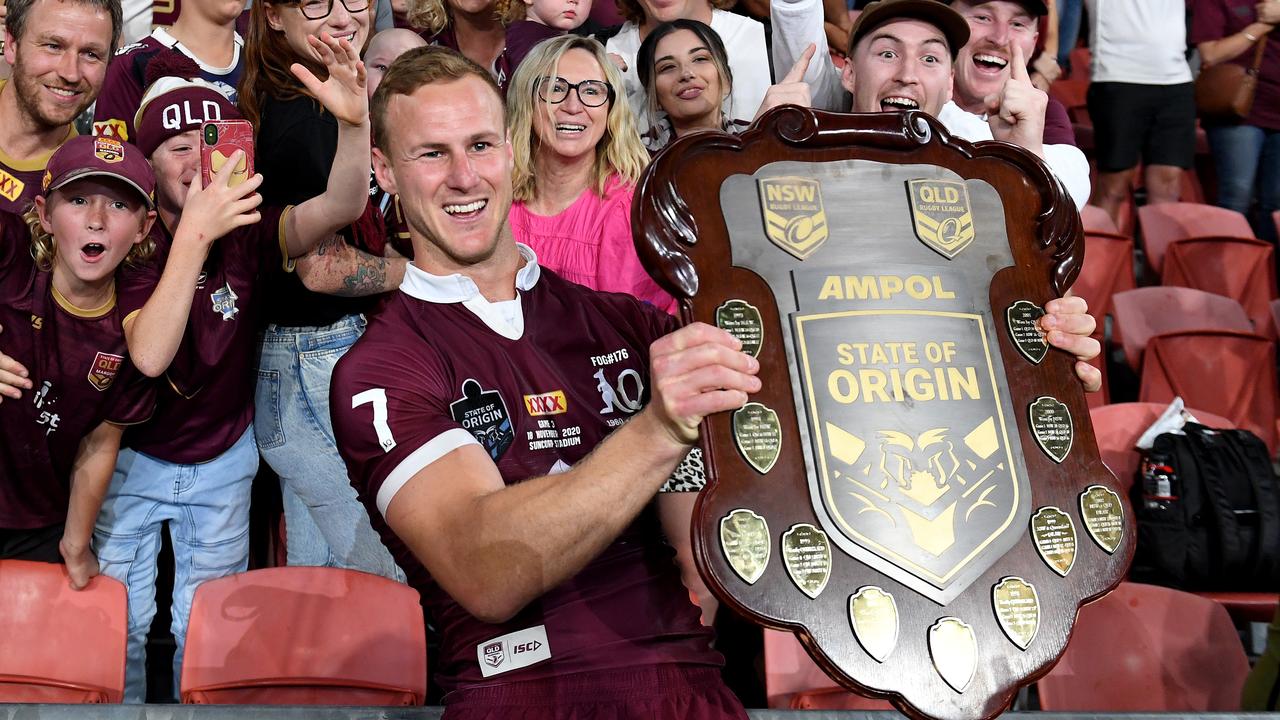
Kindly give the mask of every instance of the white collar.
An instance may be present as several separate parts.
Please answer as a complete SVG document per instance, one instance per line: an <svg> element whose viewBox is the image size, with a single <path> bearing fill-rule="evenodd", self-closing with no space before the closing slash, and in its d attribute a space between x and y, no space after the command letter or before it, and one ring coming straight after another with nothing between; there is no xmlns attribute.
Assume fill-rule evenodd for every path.
<svg viewBox="0 0 1280 720"><path fill-rule="evenodd" d="M520 293L533 289L540 276L540 266L535 252L527 245L517 243L517 248L525 263L516 274L515 281L516 296L513 300L492 302L485 299L472 279L460 273L443 276L428 273L412 263L407 264L404 279L400 287L401 291L419 300L439 304L461 303L493 330L503 336L515 340L522 336L524 326Z"/></svg>

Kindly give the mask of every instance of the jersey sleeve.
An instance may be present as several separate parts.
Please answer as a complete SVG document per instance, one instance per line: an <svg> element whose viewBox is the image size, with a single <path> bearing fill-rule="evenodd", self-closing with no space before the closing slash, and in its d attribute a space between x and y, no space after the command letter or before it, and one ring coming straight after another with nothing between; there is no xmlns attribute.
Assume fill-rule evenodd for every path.
<svg viewBox="0 0 1280 720"><path fill-rule="evenodd" d="M113 424L123 426L140 424L148 420L154 414L156 399L156 380L147 377L140 371L135 368L131 360L126 360L121 369L121 376L115 381L121 384L121 390L105 420Z"/></svg>
<svg viewBox="0 0 1280 720"><path fill-rule="evenodd" d="M385 514L392 499L417 473L453 450L468 444L478 444L474 436L451 417L446 386L438 361L413 350L387 342L360 342L336 365L330 392L330 410L338 449L347 466L351 481L363 499L373 498L380 513Z"/></svg>
<svg viewBox="0 0 1280 720"><path fill-rule="evenodd" d="M286 224L289 214L295 210L295 206L290 205L283 207L261 207L261 221L247 229L238 240L249 243L251 247L245 248L244 256L257 260L257 271L259 275L268 275L280 271L288 273L294 270L294 262L289 256L286 238Z"/></svg>
<svg viewBox="0 0 1280 720"><path fill-rule="evenodd" d="M161 277L163 264L161 258L153 258L146 263L132 266L122 266L118 271L116 277L117 303L126 324L140 311L155 290Z"/></svg>
<svg viewBox="0 0 1280 720"><path fill-rule="evenodd" d="M0 279L17 270L21 263L16 262L25 255L29 256L31 244L31 237L29 229L21 216L12 213L0 211Z"/></svg>
<svg viewBox="0 0 1280 720"><path fill-rule="evenodd" d="M136 45L119 50L109 66L95 105L93 127L93 135L114 137L122 141L137 142L136 133L133 125L134 117L140 105L143 93L140 79L137 75L137 65L141 60L146 48Z"/></svg>

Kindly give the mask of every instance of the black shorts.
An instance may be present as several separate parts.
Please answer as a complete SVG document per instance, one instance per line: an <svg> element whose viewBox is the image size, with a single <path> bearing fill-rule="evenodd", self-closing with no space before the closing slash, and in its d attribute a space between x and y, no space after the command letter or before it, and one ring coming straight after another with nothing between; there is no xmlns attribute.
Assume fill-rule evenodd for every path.
<svg viewBox="0 0 1280 720"><path fill-rule="evenodd" d="M1089 85L1087 96L1088 109L1094 128L1095 152L1098 168L1101 172L1118 172L1134 168L1140 160L1147 165L1168 165L1186 169L1192 167L1195 149L1195 119L1194 89L1192 83L1172 85L1149 85L1113 82L1096 82Z"/></svg>
<svg viewBox="0 0 1280 720"><path fill-rule="evenodd" d="M31 529L0 529L0 559L17 559L56 563L63 563L58 547L64 531L63 523L51 526Z"/></svg>

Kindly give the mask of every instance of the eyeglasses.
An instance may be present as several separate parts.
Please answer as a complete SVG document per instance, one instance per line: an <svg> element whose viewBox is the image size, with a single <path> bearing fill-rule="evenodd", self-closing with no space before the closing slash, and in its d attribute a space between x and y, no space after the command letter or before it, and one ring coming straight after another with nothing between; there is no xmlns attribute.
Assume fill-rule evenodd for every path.
<svg viewBox="0 0 1280 720"><path fill-rule="evenodd" d="M558 104L567 99L570 90L575 91L581 104L587 107L597 107L605 104L613 100L615 96L615 91L608 83L598 80L586 80L575 83L570 83L562 77L547 76L540 79L537 86L537 94L543 101L553 104Z"/></svg>
<svg viewBox="0 0 1280 720"><path fill-rule="evenodd" d="M319 20L328 17L332 12L335 0L297 0L298 7L306 19L313 20ZM362 12L368 10L371 0L339 0L349 13Z"/></svg>

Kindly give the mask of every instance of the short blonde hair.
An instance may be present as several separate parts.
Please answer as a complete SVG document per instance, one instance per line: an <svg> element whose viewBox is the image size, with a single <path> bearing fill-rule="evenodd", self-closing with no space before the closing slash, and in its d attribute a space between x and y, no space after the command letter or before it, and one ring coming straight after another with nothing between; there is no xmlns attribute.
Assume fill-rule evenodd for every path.
<svg viewBox="0 0 1280 720"><path fill-rule="evenodd" d="M57 246L52 234L45 231L40 220L38 208L33 204L22 216L31 236L30 253L40 271L52 271L57 255ZM124 260L124 264L131 266L140 266L149 261L156 249L155 242L149 233L141 242L133 245Z"/></svg>
<svg viewBox="0 0 1280 720"><path fill-rule="evenodd" d="M406 19L413 28L424 31L430 36L438 34L448 26L451 20L450 13L445 0L409 0L409 6L406 12ZM525 5L522 0L496 0L493 5L495 16L505 27L526 17Z"/></svg>
<svg viewBox="0 0 1280 720"><path fill-rule="evenodd" d="M507 88L507 128L514 158L513 179L514 199L522 201L532 200L536 195L537 183L534 171L534 157L540 145L533 126L534 113L541 110L551 116L554 112L551 105L540 100L537 93L537 85L542 78L555 75L561 58L570 50L581 49L592 54L614 92L609 104L605 134L597 145L593 174L593 186L597 194L602 194L610 176L616 173L626 182L636 184L650 158L638 134L632 111L625 97L621 74L606 55L604 46L594 39L570 34L546 40L536 46L518 66Z"/></svg>
<svg viewBox="0 0 1280 720"><path fill-rule="evenodd" d="M637 25L643 25L646 17L644 10L638 0L615 0L616 7L624 19ZM728 10L737 4L737 0L710 0L710 4L713 9Z"/></svg>

